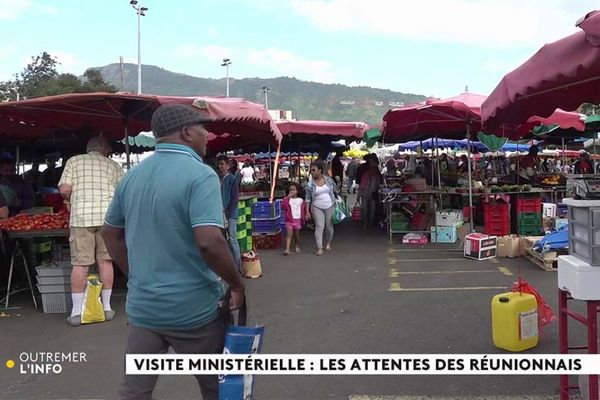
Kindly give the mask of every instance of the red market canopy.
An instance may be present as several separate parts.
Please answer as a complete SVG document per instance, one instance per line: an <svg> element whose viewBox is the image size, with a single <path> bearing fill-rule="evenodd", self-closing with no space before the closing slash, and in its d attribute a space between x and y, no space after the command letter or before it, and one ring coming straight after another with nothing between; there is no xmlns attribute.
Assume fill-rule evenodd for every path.
<svg viewBox="0 0 600 400"><path fill-rule="evenodd" d="M388 111L383 118L383 134L386 142L404 142L408 140L413 140L429 138L436 136L447 139L460 139L465 138L468 126L471 139L476 139L478 131L482 130L481 117L481 107L487 96L471 93L464 93L457 96L440 100L427 100L424 104L405 107ZM532 117L516 128L508 129L504 126L493 131L494 134L514 140L524 137L534 126L544 124L555 124L564 129L573 128L584 132L585 124L581 114L565 111L558 109L548 118Z"/></svg>
<svg viewBox="0 0 600 400"><path fill-rule="evenodd" d="M480 128L480 114L479 108L486 96L470 93L464 93L460 95L442 100L427 100L424 104L405 107L388 111L384 116L382 133L386 142L401 142L437 136L449 139L460 139L465 138L466 127L470 126L471 132L475 134Z"/></svg>
<svg viewBox="0 0 600 400"><path fill-rule="evenodd" d="M516 69L504 76L498 85L482 105L482 116L485 126L493 129L503 124L520 124L533 115L548 117L558 107L568 110L576 110L583 102L600 103L600 12L595 11L588 14L577 25L583 30L555 42L545 45L527 61Z"/></svg>
<svg viewBox="0 0 600 400"><path fill-rule="evenodd" d="M199 112L214 121L206 124L207 129L217 137L228 133L226 143L240 147L250 143L276 143L281 141L281 133L265 108L261 105L237 98L209 97L185 97L129 94L121 93L88 93L84 94L71 94L38 98L16 102L0 103L0 140L19 142L26 142L38 139L61 139L83 135L102 134L113 141L123 139L126 128L128 135L136 136L140 131L151 131L150 123L152 114L161 104L183 104L194 106Z"/></svg>
<svg viewBox="0 0 600 400"><path fill-rule="evenodd" d="M365 131L370 128L365 122L349 122L327 121L310 121L281 121L275 122L284 136L299 134L326 136L339 139L362 139Z"/></svg>

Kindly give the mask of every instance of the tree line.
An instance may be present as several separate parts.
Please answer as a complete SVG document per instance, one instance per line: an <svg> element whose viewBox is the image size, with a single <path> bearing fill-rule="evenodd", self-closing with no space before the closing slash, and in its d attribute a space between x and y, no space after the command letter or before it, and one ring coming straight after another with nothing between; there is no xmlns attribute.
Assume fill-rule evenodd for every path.
<svg viewBox="0 0 600 400"><path fill-rule="evenodd" d="M79 77L73 74L67 73L59 73L56 67L60 64L55 57L44 51L39 55L31 57L31 61L21 72L14 75L13 79L0 82L0 101L16 100L18 95L21 100L30 98L63 94L72 93L107 92L116 92L117 90L114 86L106 82L99 71L90 69L84 72L83 76Z"/></svg>

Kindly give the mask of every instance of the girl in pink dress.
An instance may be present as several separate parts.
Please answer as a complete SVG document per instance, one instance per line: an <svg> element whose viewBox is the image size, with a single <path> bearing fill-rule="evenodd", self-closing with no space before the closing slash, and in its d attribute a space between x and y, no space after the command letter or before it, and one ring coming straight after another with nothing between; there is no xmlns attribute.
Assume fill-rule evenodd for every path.
<svg viewBox="0 0 600 400"><path fill-rule="evenodd" d="M282 200L282 207L285 213L285 224L287 233L286 240L286 249L283 254L288 256L291 252L292 239L294 239L295 245L295 252L300 254L301 250L299 245L300 231L306 219L306 209L303 198L299 197L301 187L295 183L291 183L288 189L288 195Z"/></svg>

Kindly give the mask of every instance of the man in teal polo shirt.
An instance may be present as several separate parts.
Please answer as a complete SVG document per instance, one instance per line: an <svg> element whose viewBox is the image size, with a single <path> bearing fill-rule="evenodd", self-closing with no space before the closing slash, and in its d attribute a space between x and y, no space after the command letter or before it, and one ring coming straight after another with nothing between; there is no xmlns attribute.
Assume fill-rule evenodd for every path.
<svg viewBox="0 0 600 400"><path fill-rule="evenodd" d="M223 234L223 211L219 179L216 173L201 160L206 153L207 132L202 125L208 121L191 107L180 105L163 105L152 116L152 130L157 140L156 153L128 172L117 188L106 216L103 234L107 247L117 264L129 278L126 310L129 318L127 354L153 354L164 353L172 346L177 353L197 354L222 352L225 326L218 303L223 298L223 284L218 280L219 275L232 289L232 308L238 307L243 303L244 287ZM126 375L118 393L117 399L150 399L158 376ZM216 376L196 376L205 400L218 398L218 381Z"/></svg>

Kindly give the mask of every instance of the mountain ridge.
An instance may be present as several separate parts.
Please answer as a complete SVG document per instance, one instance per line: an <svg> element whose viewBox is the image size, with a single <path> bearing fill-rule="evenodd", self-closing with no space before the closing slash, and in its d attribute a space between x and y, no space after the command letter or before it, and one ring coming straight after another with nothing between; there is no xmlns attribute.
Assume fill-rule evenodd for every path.
<svg viewBox="0 0 600 400"><path fill-rule="evenodd" d="M237 79L229 77L230 97L241 97L254 102L264 104L264 95L261 89L264 85L270 89L267 94L269 109L291 110L295 119L313 120L362 121L372 124L379 124L388 109L424 101L427 97L422 95L398 92L387 89L372 88L367 86L349 86L341 84L327 84L300 80L294 77L258 78L259 77ZM142 65L142 92L160 95L169 95L192 96L196 95L217 96L224 96L226 91L226 78L203 78L170 71L160 67L151 65ZM105 80L121 90L133 92L137 92L137 64L123 64L124 88L121 88L121 78L120 65L116 63L88 69L99 70Z"/></svg>

